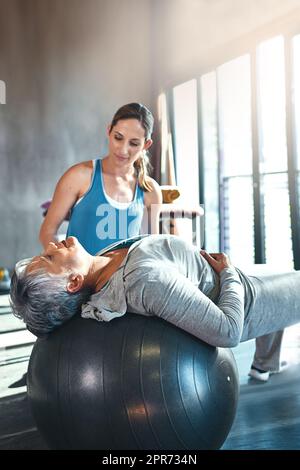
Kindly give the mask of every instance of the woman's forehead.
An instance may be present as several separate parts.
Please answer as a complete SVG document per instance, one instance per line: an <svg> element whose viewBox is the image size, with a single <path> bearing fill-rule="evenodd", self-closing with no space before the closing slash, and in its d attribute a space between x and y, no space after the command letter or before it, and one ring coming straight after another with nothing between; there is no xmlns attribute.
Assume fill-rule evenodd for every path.
<svg viewBox="0 0 300 470"><path fill-rule="evenodd" d="M26 272L27 273L33 272L35 270L43 268L46 269L51 266L49 260L42 255L39 255L32 258L30 263L27 265Z"/></svg>
<svg viewBox="0 0 300 470"><path fill-rule="evenodd" d="M127 135L131 134L132 138L137 138L141 139L145 137L145 130L139 120L135 119L126 119L124 120L119 120L115 125L113 129L114 131L119 132L122 134L124 133Z"/></svg>
<svg viewBox="0 0 300 470"><path fill-rule="evenodd" d="M33 258L26 258L17 262L15 266L15 271L18 276L23 273L26 269L28 265L32 262Z"/></svg>

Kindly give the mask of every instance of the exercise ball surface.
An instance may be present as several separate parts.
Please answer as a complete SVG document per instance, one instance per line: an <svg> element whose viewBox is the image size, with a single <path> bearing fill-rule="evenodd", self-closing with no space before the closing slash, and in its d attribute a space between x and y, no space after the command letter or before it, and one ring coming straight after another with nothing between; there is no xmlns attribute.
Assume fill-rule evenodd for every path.
<svg viewBox="0 0 300 470"><path fill-rule="evenodd" d="M75 317L46 337L37 340L32 351L28 371L28 396L37 426L51 449L169 450L182 450L219 449L229 433L236 411L239 390L237 369L232 352L228 349L212 347L165 321L158 318L127 313L122 317L107 323Z"/></svg>

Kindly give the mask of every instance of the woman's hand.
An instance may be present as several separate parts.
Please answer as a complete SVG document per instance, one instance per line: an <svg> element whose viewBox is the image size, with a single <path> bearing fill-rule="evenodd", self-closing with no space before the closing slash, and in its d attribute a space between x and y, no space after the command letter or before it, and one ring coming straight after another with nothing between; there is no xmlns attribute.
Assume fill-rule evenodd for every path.
<svg viewBox="0 0 300 470"><path fill-rule="evenodd" d="M220 274L222 270L231 266L231 264L228 256L224 253L208 253L204 250L199 251L203 257L204 257L214 270L217 274Z"/></svg>

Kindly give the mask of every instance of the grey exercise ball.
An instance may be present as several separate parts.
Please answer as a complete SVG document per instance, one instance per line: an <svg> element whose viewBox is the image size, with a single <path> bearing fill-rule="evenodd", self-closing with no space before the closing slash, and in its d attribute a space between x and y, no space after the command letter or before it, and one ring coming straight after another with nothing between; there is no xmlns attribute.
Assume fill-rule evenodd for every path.
<svg viewBox="0 0 300 470"><path fill-rule="evenodd" d="M32 351L28 372L28 393L31 406L38 428L52 449L106 449L181 450L219 449L229 433L235 415L239 390L237 369L232 352L228 349L212 347L165 321L158 318L127 313L122 317L107 323L75 317L46 337L37 340Z"/></svg>

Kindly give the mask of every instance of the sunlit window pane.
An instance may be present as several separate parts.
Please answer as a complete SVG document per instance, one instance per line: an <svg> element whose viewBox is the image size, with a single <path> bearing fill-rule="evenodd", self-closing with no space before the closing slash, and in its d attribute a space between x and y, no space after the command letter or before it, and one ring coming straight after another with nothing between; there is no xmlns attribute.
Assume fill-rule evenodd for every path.
<svg viewBox="0 0 300 470"><path fill-rule="evenodd" d="M285 102L284 40L282 36L278 36L259 45L257 53L258 75L258 91L260 135L261 159L261 172L285 171L287 167L286 119Z"/></svg>
<svg viewBox="0 0 300 470"><path fill-rule="evenodd" d="M182 192L182 201L189 204L194 205L199 203L199 181L198 158L198 134L197 111L197 80L192 80L177 86L173 89L174 105L175 148L176 160L176 169L177 183Z"/></svg>
<svg viewBox="0 0 300 470"><path fill-rule="evenodd" d="M248 54L240 57L217 68L218 93L219 99L220 145L222 157L222 174L226 176L251 174L252 170L251 117L251 100L250 69L250 59Z"/></svg>
<svg viewBox="0 0 300 470"><path fill-rule="evenodd" d="M291 230L290 207L287 186L287 173L267 175L262 177L262 183L264 198L265 230L266 256L266 262L269 263L286 267L292 269L293 265Z"/></svg>
<svg viewBox="0 0 300 470"><path fill-rule="evenodd" d="M293 80L293 97L294 101L295 123L295 131L297 158L297 165L298 173L297 178L299 197L299 206L300 204L300 35L298 35L293 38L293 69L294 73Z"/></svg>
<svg viewBox="0 0 300 470"><path fill-rule="evenodd" d="M217 131L217 104L216 81L216 73L212 72L201 77L201 101L202 107L201 111L202 133L203 152L204 184L204 199L205 221L205 246L208 251L217 252L220 250L219 243L219 191L218 168L218 154Z"/></svg>
<svg viewBox="0 0 300 470"><path fill-rule="evenodd" d="M224 251L230 255L232 263L238 266L242 266L254 263L254 241L253 232L254 216L252 198L253 200L253 181L251 176L242 177L230 177L224 179Z"/></svg>
<svg viewBox="0 0 300 470"><path fill-rule="evenodd" d="M298 35L293 38L293 68L294 72L293 81L293 89L294 107L296 126L296 137L297 159L297 167L300 171L300 35Z"/></svg>
<svg viewBox="0 0 300 470"><path fill-rule="evenodd" d="M220 171L223 190L221 194L223 199L222 203L224 236L223 242L225 251L229 253L233 263L240 265L253 263L254 257L254 228L253 205L252 172L252 143L251 120L251 105L250 60L249 55L245 55L223 65L217 69L219 116L219 135L221 152L220 161Z"/></svg>

